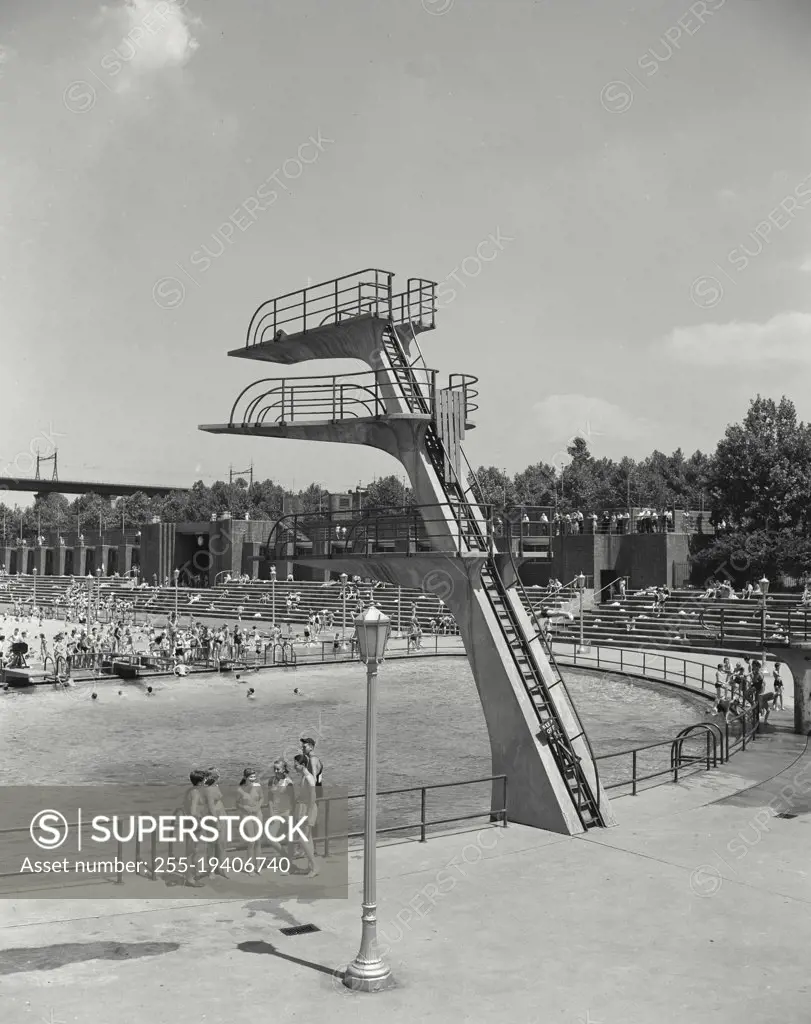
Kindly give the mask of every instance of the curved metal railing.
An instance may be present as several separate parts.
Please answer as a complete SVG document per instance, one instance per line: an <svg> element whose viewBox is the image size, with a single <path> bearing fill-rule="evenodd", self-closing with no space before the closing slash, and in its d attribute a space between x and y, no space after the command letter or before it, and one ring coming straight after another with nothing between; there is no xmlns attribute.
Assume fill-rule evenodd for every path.
<svg viewBox="0 0 811 1024"><path fill-rule="evenodd" d="M406 291L394 295L392 283L395 274L376 268L366 269L323 282L268 300L260 305L252 317L247 333L246 347L282 339L285 335L306 333L314 328L359 316L372 315L397 324L417 323L424 329L432 329L435 325L437 283L417 278L408 279Z"/></svg>
<svg viewBox="0 0 811 1024"><path fill-rule="evenodd" d="M387 413L387 399L396 397L395 371L387 368L356 373L296 378L263 378L245 387L233 403L229 420L229 426L260 426L265 423L286 424L297 422L335 422L348 419L381 417ZM438 390L460 390L463 395L466 419L479 408L476 403L478 378L467 374L455 374L450 377L448 388ZM428 369L420 372L425 381L420 383L425 413L436 408L437 371ZM421 409L412 409L415 415L421 415Z"/></svg>
<svg viewBox="0 0 811 1024"><path fill-rule="evenodd" d="M467 374L450 374L449 381L448 390L454 390L461 389L464 397L466 419L472 413L478 410L479 406L475 400L479 397L479 391L475 386L479 381L477 377Z"/></svg>
<svg viewBox="0 0 811 1024"><path fill-rule="evenodd" d="M318 421L333 422L347 419L383 416L386 412L385 394L387 386L391 394L391 373L386 369L351 374L318 376L305 378L268 378L253 382L239 394L232 407L229 422L231 426L259 426L266 422L281 424ZM430 389L432 394L435 389L436 371L431 371Z"/></svg>

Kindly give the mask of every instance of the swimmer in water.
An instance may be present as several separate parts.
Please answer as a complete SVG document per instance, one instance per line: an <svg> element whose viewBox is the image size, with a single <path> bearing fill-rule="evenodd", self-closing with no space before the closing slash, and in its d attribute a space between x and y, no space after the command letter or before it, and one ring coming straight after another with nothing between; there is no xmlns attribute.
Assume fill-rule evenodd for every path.
<svg viewBox="0 0 811 1024"><path fill-rule="evenodd" d="M246 695L248 699L256 699L255 689L251 686L248 690Z"/></svg>
<svg viewBox="0 0 811 1024"><path fill-rule="evenodd" d="M301 692L299 690L298 688L294 688L293 693L297 695Z"/></svg>
<svg viewBox="0 0 811 1024"><path fill-rule="evenodd" d="M147 686L146 693L148 695L153 695L153 688L150 684L150 686Z"/></svg>
<svg viewBox="0 0 811 1024"><path fill-rule="evenodd" d="M96 699L97 701L98 697L97 693L93 692L91 695L91 699L95 701Z"/></svg>

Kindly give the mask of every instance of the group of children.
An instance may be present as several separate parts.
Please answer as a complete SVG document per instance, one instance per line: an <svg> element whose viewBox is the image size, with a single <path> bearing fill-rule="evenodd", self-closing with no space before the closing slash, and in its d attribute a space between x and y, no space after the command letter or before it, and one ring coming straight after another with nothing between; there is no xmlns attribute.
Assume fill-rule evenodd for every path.
<svg viewBox="0 0 811 1024"><path fill-rule="evenodd" d="M730 721L730 715L738 716L748 707L754 708L758 716L763 715L764 724L768 719L772 709L783 710L783 692L784 684L781 675L781 662L775 662L773 672L773 692L765 692L765 680L764 667L759 660L745 657L743 662L738 661L733 669L728 658L724 658L723 662L718 664L715 675L716 701L710 714L724 714L725 721Z"/></svg>
<svg viewBox="0 0 811 1024"><path fill-rule="evenodd" d="M318 817L318 799L323 789L323 763L314 753L315 739L303 736L300 741L302 750L293 759L294 779L284 758L278 758L273 762L266 790L262 785L256 768L245 768L236 791L236 811L243 818L255 818L265 822L272 817L306 819L305 838L294 844L266 839L275 854L285 853L294 858L298 850L305 856L310 877L318 874L313 843L313 833ZM226 815L225 801L219 784L221 775L216 768L192 770L182 809L184 815L200 821L204 818L223 819ZM192 839L187 841L185 885L201 887L205 875L227 875L229 865L226 835L223 828L214 842L206 847ZM262 865L263 840L261 835L256 841L247 843L248 870L259 871ZM210 851L216 856L206 856Z"/></svg>

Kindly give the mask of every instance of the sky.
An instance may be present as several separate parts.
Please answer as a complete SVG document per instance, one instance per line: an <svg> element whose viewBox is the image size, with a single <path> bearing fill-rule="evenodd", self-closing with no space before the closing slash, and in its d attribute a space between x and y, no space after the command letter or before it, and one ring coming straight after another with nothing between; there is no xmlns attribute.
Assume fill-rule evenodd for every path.
<svg viewBox="0 0 811 1024"><path fill-rule="evenodd" d="M801 418L811 420L811 142L807 48L811 11L807 0L643 0L300 0L288 4L239 0L132 0L100 6L88 0L4 0L0 34L0 373L0 476L33 476L31 452L58 449L60 477L185 486L227 477L229 465L298 489L315 480L336 491L400 468L381 452L302 442L208 435L197 425L226 421L236 395L255 378L358 371L353 361L281 367L226 357L243 342L253 310L265 299L369 266L441 283L437 329L421 338L427 364L444 374L464 372L480 377L479 413L465 443L470 462L518 471L539 460L560 464L573 437L585 436L595 455L642 457L654 449L713 450L728 423L739 421L755 393L793 398ZM233 214L271 179L277 199L235 229Z"/></svg>

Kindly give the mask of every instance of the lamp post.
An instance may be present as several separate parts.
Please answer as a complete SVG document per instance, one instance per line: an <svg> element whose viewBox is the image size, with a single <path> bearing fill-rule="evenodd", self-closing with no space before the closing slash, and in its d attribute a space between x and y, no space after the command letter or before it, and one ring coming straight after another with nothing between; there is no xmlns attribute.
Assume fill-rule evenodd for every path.
<svg viewBox="0 0 811 1024"><path fill-rule="evenodd" d="M37 569L35 566L33 569L33 599L32 612L37 606Z"/></svg>
<svg viewBox="0 0 811 1024"><path fill-rule="evenodd" d="M271 566L270 573L272 592L272 626L275 630L276 604L276 593L277 571L275 565Z"/></svg>
<svg viewBox="0 0 811 1024"><path fill-rule="evenodd" d="M340 574L340 579L342 598L342 640L345 640L346 634L346 600L347 592L348 576L345 572Z"/></svg>
<svg viewBox="0 0 811 1024"><path fill-rule="evenodd" d="M98 622L100 618L100 600L101 578L101 568L96 568L96 585L95 608L95 618Z"/></svg>
<svg viewBox="0 0 811 1024"><path fill-rule="evenodd" d="M179 569L174 569L174 622L175 628L177 628L178 622L178 591L179 577L180 573Z"/></svg>
<svg viewBox="0 0 811 1024"><path fill-rule="evenodd" d="M770 586L770 582L765 574L759 582L761 594L761 649L765 648L766 634L766 600Z"/></svg>
<svg viewBox="0 0 811 1024"><path fill-rule="evenodd" d="M584 629L583 610L584 592L586 580L585 575L581 572L576 578L579 594L579 614L580 618L579 631L580 636L579 649L579 653L583 653L584 647Z"/></svg>
<svg viewBox="0 0 811 1024"><path fill-rule="evenodd" d="M379 956L377 944L376 861L376 728L377 672L379 663L383 660L391 626L390 619L371 603L363 614L355 619L360 660L366 664L367 677L366 765L363 904L361 945L356 957L347 966L343 979L344 986L357 991L374 992L385 988L391 977L390 967Z"/></svg>

